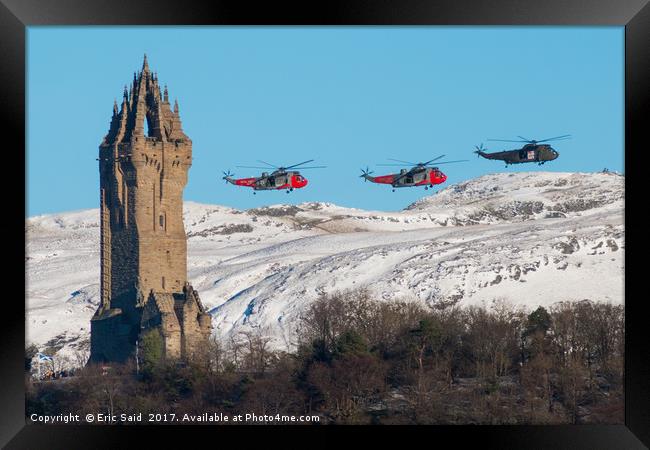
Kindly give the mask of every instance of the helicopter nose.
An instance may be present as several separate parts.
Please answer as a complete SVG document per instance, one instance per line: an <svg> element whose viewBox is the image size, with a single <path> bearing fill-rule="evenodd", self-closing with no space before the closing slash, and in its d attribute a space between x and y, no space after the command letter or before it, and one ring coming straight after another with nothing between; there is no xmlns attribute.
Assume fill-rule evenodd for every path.
<svg viewBox="0 0 650 450"><path fill-rule="evenodd" d="M555 151L554 152L554 159L558 158L559 156L559 152Z"/></svg>

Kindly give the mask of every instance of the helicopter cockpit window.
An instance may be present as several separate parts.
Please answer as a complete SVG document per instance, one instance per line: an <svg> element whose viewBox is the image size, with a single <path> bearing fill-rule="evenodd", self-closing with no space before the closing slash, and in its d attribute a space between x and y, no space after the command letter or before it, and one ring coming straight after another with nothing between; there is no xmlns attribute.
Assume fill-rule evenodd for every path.
<svg viewBox="0 0 650 450"><path fill-rule="evenodd" d="M525 159L527 158L527 154L526 150L521 150L519 153L519 158L521 159Z"/></svg>

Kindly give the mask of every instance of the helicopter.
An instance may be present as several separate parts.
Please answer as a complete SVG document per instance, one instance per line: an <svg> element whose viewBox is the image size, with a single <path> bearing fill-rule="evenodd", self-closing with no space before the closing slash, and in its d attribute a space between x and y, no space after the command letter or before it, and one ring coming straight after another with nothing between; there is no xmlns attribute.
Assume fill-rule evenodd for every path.
<svg viewBox="0 0 650 450"><path fill-rule="evenodd" d="M251 168L267 170L274 169L272 173L262 172L261 177L254 177L237 179L233 178L234 174L229 172L223 172L225 181L234 185L249 187L253 188L255 195L257 190L286 190L287 194L295 189L299 189L304 187L308 184L308 180L297 170L288 170L297 168L300 170L307 169L324 168L327 166L298 167L314 161L310 160L288 166L276 166L264 161L256 160L269 167L249 166L235 166L239 168Z"/></svg>
<svg viewBox="0 0 650 450"><path fill-rule="evenodd" d="M434 166L429 165L445 156L444 154L428 161L415 163L389 158L389 160L397 162L402 164L378 164L378 166L398 166L402 167L406 164L413 166L409 169L401 169L399 173L391 174L380 176L371 177L372 171L361 169L362 173L361 177L366 181L381 184L389 184L393 187L392 191L395 192L395 188L419 186L424 186L425 190L438 184L444 183L448 177L438 169L436 165L468 161L463 160L439 162Z"/></svg>
<svg viewBox="0 0 650 450"><path fill-rule="evenodd" d="M511 140L487 139L490 141L509 142L526 143L522 148L491 153L486 153L482 143L480 146L475 146L476 150L473 152L486 159L499 160L506 162L506 168L510 164L514 164L534 162L538 163L538 165L542 165L559 157L559 153L548 144L541 144L546 142L570 138L571 135L564 135L540 140L530 140L519 135L520 140Z"/></svg>

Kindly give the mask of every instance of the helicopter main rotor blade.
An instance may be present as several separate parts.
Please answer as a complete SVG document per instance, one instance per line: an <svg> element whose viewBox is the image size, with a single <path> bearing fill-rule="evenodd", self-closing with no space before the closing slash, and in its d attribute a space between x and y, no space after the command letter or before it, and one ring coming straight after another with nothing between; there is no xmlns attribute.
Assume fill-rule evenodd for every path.
<svg viewBox="0 0 650 450"><path fill-rule="evenodd" d="M257 160L257 161L267 165L273 168L277 168L278 166L273 165L267 162L261 160Z"/></svg>
<svg viewBox="0 0 650 450"><path fill-rule="evenodd" d="M298 168L299 170L308 169L314 169L327 168L327 166L310 166L306 167L302 167Z"/></svg>
<svg viewBox="0 0 650 450"><path fill-rule="evenodd" d="M531 141L515 140L511 140L493 139L487 139L487 141L507 142L522 143L526 143Z"/></svg>
<svg viewBox="0 0 650 450"><path fill-rule="evenodd" d="M526 138L521 136L516 136L519 138L527 142L532 142L532 141Z"/></svg>
<svg viewBox="0 0 650 450"><path fill-rule="evenodd" d="M444 155L440 155L440 156L433 159L424 163L420 163L417 165L421 165L425 166L432 162L444 157L446 155L442 154Z"/></svg>
<svg viewBox="0 0 650 450"><path fill-rule="evenodd" d="M234 167L241 168L247 168L258 169L269 170L269 168L268 167L250 166L236 166Z"/></svg>
<svg viewBox="0 0 650 450"><path fill-rule="evenodd" d="M566 139L571 137L570 133L569 135L564 135L546 139L538 141L536 142L545 142L549 141L554 140Z"/></svg>
<svg viewBox="0 0 650 450"><path fill-rule="evenodd" d="M451 161L439 162L435 164L437 165L452 163L465 162L469 160L453 160L455 161Z"/></svg>
<svg viewBox="0 0 650 450"><path fill-rule="evenodd" d="M405 164L413 165L417 165L417 163L409 162L401 160L391 158L387 158L388 160L393 161L399 162Z"/></svg>
<svg viewBox="0 0 650 450"><path fill-rule="evenodd" d="M435 164L431 164L431 162L423 163L419 164L415 164L409 171L410 172L419 167L433 167L440 164L446 164L450 163L465 162L469 160L455 160L453 161L447 161L439 162ZM401 164L376 164L377 166L392 167L405 167ZM437 157L436 160L438 159Z"/></svg>
<svg viewBox="0 0 650 450"><path fill-rule="evenodd" d="M285 167L282 168L287 169L288 169L296 167L301 165L304 164L314 161L315 160L311 159L300 163Z"/></svg>

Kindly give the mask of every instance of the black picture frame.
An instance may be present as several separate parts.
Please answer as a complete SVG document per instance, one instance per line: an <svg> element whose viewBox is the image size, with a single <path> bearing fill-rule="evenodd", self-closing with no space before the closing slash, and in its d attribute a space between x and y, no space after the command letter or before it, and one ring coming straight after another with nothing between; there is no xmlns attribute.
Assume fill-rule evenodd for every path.
<svg viewBox="0 0 650 450"><path fill-rule="evenodd" d="M650 74L650 7L647 0L606 1L464 0L428 1L350 0L346 1L282 2L211 1L135 0L98 1L70 0L0 0L0 72L1 128L5 169L5 200L8 212L0 223L8 265L20 270L15 261L25 256L24 226L25 198L11 192L11 184L25 184L25 121L26 27L39 25L402 25L625 25L625 147L626 205L630 205L625 214L626 242L643 239L640 228L633 224L635 216L642 214L635 205L645 205L642 189L631 187L640 179L647 150L641 146L648 123L648 98ZM396 433L408 445L416 445L410 434L417 430L418 438L437 446L445 440L461 446L469 441L488 448L646 448L650 443L650 352L645 340L647 316L643 312L645 296L626 297L625 425L495 426L379 427L362 438L381 441ZM24 354L24 303L19 302L13 288L18 275L5 278L0 351L0 444L10 448L123 448L137 439L158 437L169 444L179 439L187 445L187 434L203 435L219 446L226 435L241 442L242 435L250 445L250 427L203 427L135 426L119 427L67 425L56 426L26 425L23 364ZM263 434L265 442L276 441L303 447L326 443L331 434L350 436L365 431L355 427L276 427L254 427ZM635 246L625 245L625 269L634 271L634 259L643 252ZM644 292L633 288L644 279L627 273L625 292ZM328 438L314 439L313 432ZM10 237L14 233L24 239Z"/></svg>

